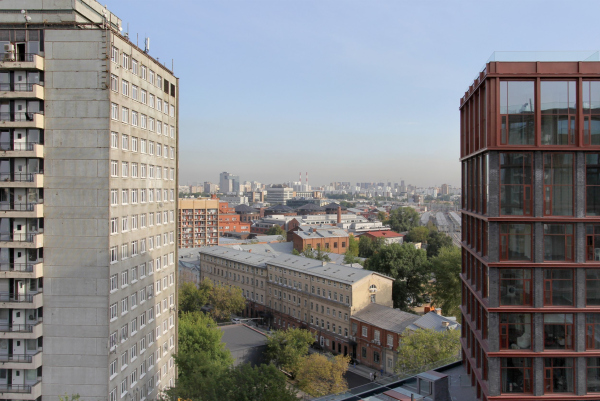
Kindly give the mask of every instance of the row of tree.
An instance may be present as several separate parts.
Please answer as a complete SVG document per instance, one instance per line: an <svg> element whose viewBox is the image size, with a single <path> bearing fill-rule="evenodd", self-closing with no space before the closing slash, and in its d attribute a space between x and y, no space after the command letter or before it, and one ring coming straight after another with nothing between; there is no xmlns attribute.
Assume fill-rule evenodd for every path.
<svg viewBox="0 0 600 401"><path fill-rule="evenodd" d="M238 287L233 287L215 284L209 279L205 278L197 288L194 283L188 282L181 284L179 292L179 309L180 313L200 311L205 305L209 305L207 309L209 314L217 321L229 321L232 314L239 313L245 308L246 300L242 293L242 289Z"/></svg>

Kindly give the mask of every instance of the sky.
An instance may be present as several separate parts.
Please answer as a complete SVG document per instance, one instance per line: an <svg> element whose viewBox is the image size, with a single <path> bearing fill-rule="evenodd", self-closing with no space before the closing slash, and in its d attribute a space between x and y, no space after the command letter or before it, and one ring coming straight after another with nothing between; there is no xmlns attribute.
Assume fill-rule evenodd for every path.
<svg viewBox="0 0 600 401"><path fill-rule="evenodd" d="M505 0L501 1L427 0L102 0L121 19L133 42L138 34L141 48L145 35L150 37L150 54L169 66L174 59L174 73L180 80L179 185L207 182L217 183L222 170L239 175L241 180L277 183L297 180L299 172L308 172L310 185L325 185L335 181L366 182L392 181L421 186L460 185L459 140L459 100L494 51L600 50L597 17L600 13L600 1Z"/></svg>

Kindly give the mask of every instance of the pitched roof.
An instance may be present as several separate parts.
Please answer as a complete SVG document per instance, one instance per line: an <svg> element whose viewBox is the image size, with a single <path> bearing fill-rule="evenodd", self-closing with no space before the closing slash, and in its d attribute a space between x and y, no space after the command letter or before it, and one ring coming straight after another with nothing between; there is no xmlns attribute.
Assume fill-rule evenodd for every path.
<svg viewBox="0 0 600 401"><path fill-rule="evenodd" d="M314 204L309 203L307 204L306 204L297 208L296 210L300 210L319 211L325 211L325 208L318 206Z"/></svg>
<svg viewBox="0 0 600 401"><path fill-rule="evenodd" d="M249 206L244 204L241 204L235 207L235 211L241 213L258 213L258 210L255 209Z"/></svg>
<svg viewBox="0 0 600 401"><path fill-rule="evenodd" d="M407 328L414 322L421 318L420 316L389 307L378 304L372 303L367 306L353 315L353 318L386 330L398 333L402 333Z"/></svg>
<svg viewBox="0 0 600 401"><path fill-rule="evenodd" d="M279 204L277 205L275 205L268 208L266 210L272 211L283 212L293 212L294 210L294 209L288 206Z"/></svg>
<svg viewBox="0 0 600 401"><path fill-rule="evenodd" d="M371 231L363 234L364 235L366 235L376 237L395 238L400 237L404 237L405 235L404 234L400 234L393 231Z"/></svg>
<svg viewBox="0 0 600 401"><path fill-rule="evenodd" d="M435 312L431 311L421 317L417 320L413 322L409 328L412 330L425 329L431 329L436 331L440 331L451 330L460 328L460 324L457 322L455 317L446 317L439 315ZM443 322L447 322L447 326L443 326Z"/></svg>

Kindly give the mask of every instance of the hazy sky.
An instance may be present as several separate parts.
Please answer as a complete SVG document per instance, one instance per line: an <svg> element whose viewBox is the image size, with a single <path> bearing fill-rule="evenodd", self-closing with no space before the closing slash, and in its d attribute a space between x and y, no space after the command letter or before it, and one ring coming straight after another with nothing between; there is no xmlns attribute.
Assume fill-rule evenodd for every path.
<svg viewBox="0 0 600 401"><path fill-rule="evenodd" d="M151 36L151 55L170 65L174 58L176 76L180 78L180 184L208 181L218 183L218 174L223 171L239 174L241 179L272 183L296 180L300 171L309 173L311 185L320 185L335 181L401 181L424 186L460 183L459 146L459 100L494 50L590 50L600 48L600 38L597 20L600 10L599 0L574 2L539 0L497 1L359 0L104 0L110 10L121 18L132 39Z"/></svg>

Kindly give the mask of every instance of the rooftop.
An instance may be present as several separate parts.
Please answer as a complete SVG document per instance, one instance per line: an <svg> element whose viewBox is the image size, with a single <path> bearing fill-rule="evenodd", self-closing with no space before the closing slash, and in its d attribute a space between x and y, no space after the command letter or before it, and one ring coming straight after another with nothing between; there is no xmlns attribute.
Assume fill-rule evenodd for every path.
<svg viewBox="0 0 600 401"><path fill-rule="evenodd" d="M435 312L431 311L421 317L410 325L409 329L413 330L424 329L430 329L436 331L442 331L449 330L460 329L460 324L458 324L455 317L446 317L439 315ZM447 322L448 326L443 326L444 322Z"/></svg>
<svg viewBox="0 0 600 401"><path fill-rule="evenodd" d="M585 51L497 51L492 53L492 54L486 63L493 62L557 62L580 61L600 61L600 51L596 50L587 50Z"/></svg>
<svg viewBox="0 0 600 401"><path fill-rule="evenodd" d="M420 319L420 316L385 306L373 303L372 303L361 310L354 315L353 318L376 326L386 330L401 333L414 322Z"/></svg>
<svg viewBox="0 0 600 401"><path fill-rule="evenodd" d="M367 235L375 237L395 238L400 237L404 237L405 235L404 234L400 234L393 231L375 231L371 232L367 232L363 235Z"/></svg>
<svg viewBox="0 0 600 401"><path fill-rule="evenodd" d="M242 204L235 207L235 211L241 213L259 213L257 209L251 207L245 204Z"/></svg>
<svg viewBox="0 0 600 401"><path fill-rule="evenodd" d="M267 336L258 331L251 328L243 324L232 324L234 325L221 326L219 327L223 333L221 340L230 351L234 351L239 350L261 346L266 344L267 340Z"/></svg>
<svg viewBox="0 0 600 401"><path fill-rule="evenodd" d="M347 238L349 234L345 231L332 226L329 228L313 228L307 231L297 231L293 233L303 239L313 239L318 237L323 238Z"/></svg>
<svg viewBox="0 0 600 401"><path fill-rule="evenodd" d="M308 203L304 205L297 208L296 210L302 211L300 210L319 211L325 211L325 208L311 203Z"/></svg>
<svg viewBox="0 0 600 401"><path fill-rule="evenodd" d="M199 250L200 254L208 255L225 258L247 264L250 264L256 266L264 267L266 261L270 259L270 257L265 255L258 255L247 252L236 250L228 247L216 246L210 247L204 247Z"/></svg>

